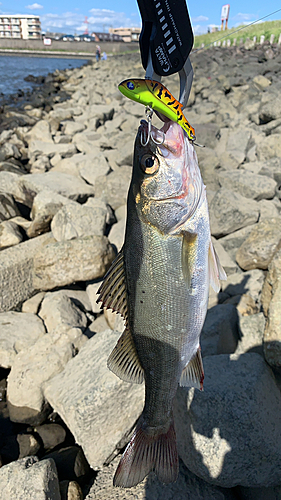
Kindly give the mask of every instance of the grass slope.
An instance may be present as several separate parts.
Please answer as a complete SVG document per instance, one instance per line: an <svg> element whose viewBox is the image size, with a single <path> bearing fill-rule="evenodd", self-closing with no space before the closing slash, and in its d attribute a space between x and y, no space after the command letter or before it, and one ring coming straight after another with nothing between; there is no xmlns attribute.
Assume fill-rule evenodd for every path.
<svg viewBox="0 0 281 500"><path fill-rule="evenodd" d="M240 39L243 39L243 44L247 38L253 39L256 35L258 43L260 40L260 36L263 35L265 36L265 40L269 40L271 35L274 34L275 38L274 42L276 43L278 39L281 32L281 20L276 21L271 21L262 23L258 23L251 26L241 26L223 31L208 34L204 34L199 36L195 36L194 44L194 48L201 47L202 43L206 46L216 41L225 36L225 40L230 39L232 44L235 37L238 45L240 43ZM237 32L238 29L243 28L241 31ZM235 31L236 33L230 34Z"/></svg>

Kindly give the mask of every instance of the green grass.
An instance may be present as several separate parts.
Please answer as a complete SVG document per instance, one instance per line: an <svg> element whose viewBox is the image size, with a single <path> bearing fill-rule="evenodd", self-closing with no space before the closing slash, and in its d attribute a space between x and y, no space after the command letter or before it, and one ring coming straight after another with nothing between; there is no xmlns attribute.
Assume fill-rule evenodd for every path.
<svg viewBox="0 0 281 500"><path fill-rule="evenodd" d="M263 35L265 36L265 40L269 40L271 35L274 34L275 36L274 42L276 43L278 39L281 32L281 20L255 24L250 26L239 26L235 28L231 28L227 30L213 33L200 35L195 37L194 44L194 48L202 47L202 42L206 46L216 41L225 36L225 40L230 39L232 44L235 37L237 41L237 45L239 45L241 39L243 39L243 44L247 38L253 39L256 35L258 43L260 40L260 36ZM237 32L238 29L243 28L241 31ZM237 33L230 34L235 31ZM223 40L221 40L222 45Z"/></svg>

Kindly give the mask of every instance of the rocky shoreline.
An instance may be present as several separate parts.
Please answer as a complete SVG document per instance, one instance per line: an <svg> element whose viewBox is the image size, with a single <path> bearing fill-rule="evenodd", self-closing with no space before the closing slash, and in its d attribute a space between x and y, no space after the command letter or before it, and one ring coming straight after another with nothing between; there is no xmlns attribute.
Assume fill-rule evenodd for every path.
<svg viewBox="0 0 281 500"><path fill-rule="evenodd" d="M123 321L111 311L101 311L96 303L96 292L105 273L123 243L126 214L126 198L131 174L134 139L145 108L124 98L117 90L117 84L126 77L144 77L139 54L118 55L100 64L95 63L51 75L27 98L18 96L16 106L4 104L0 117L0 443L0 500L48 499L52 500L161 499L224 500L281 499L281 392L281 200L281 47L264 44L248 51L243 47L213 48L196 52L191 55L195 76L186 116L196 130L197 142L206 147L196 149L209 203L211 226L214 245L228 276L218 295L210 291L209 308L201 339L205 375L204 392L179 388L174 410L181 464L179 481L167 486L161 485L153 475L131 490L113 489L112 479L116 464L143 406L144 387L121 381L107 369L106 360L123 328ZM178 94L178 79L176 75L165 82L174 95Z"/></svg>

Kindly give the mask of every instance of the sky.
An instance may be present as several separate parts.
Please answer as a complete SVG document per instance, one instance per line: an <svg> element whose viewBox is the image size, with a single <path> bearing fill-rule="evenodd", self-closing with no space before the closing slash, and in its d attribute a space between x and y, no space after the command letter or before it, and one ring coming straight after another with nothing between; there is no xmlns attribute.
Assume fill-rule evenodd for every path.
<svg viewBox="0 0 281 500"><path fill-rule="evenodd" d="M107 32L110 27L136 27L141 26L141 21L136 0L104 0L100 1L90 0L48 0L38 0L38 2L30 3L26 0L0 0L0 14L32 14L40 16L42 29L44 31L62 32L69 34L82 34L86 29L85 19L87 15L88 31ZM229 28L244 24L248 24L281 8L280 1L276 0L267 2L260 0L238 0L230 4ZM203 0L199 1L191 0L187 2L194 33L198 35L207 32L209 26L220 25L220 17L223 1L213 0ZM277 13L269 16L264 20L272 20L281 19L281 10Z"/></svg>

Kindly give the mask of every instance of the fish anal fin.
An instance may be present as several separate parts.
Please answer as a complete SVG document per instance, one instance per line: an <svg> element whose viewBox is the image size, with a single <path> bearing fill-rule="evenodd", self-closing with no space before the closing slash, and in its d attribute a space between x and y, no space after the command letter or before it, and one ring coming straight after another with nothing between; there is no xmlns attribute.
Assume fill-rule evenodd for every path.
<svg viewBox="0 0 281 500"><path fill-rule="evenodd" d="M182 270L184 279L188 287L190 287L193 274L195 269L196 261L197 246L198 242L198 237L196 233L190 233L185 231L183 232L182 253Z"/></svg>
<svg viewBox="0 0 281 500"><path fill-rule="evenodd" d="M132 438L124 452L116 471L113 482L114 486L129 488L138 484L148 475L150 471L154 471L162 483L176 482L178 476L179 464L176 442L176 436L173 421L166 433L153 435L148 434L143 428L140 422L139 422Z"/></svg>
<svg viewBox="0 0 281 500"><path fill-rule="evenodd" d="M127 382L131 382L141 384L144 378L144 373L136 349L132 335L130 331L127 326L110 355L107 362L107 365L110 370L121 379Z"/></svg>
<svg viewBox="0 0 281 500"><path fill-rule="evenodd" d="M223 268L220 263L218 256L213 245L212 241L210 241L209 251L208 258L209 274L209 278L210 284L216 293L220 291L221 286L219 280L226 280L227 278L226 274Z"/></svg>
<svg viewBox="0 0 281 500"><path fill-rule="evenodd" d="M101 303L102 306L108 309L111 309L116 312L121 314L126 321L127 319L127 292L124 265L123 250L121 249L104 278L103 282L98 291L99 296L96 303Z"/></svg>
<svg viewBox="0 0 281 500"><path fill-rule="evenodd" d="M201 349L199 345L196 353L184 369L183 369L180 381L180 386L185 387L194 387L198 389L203 390L204 371L203 364L201 354Z"/></svg>

